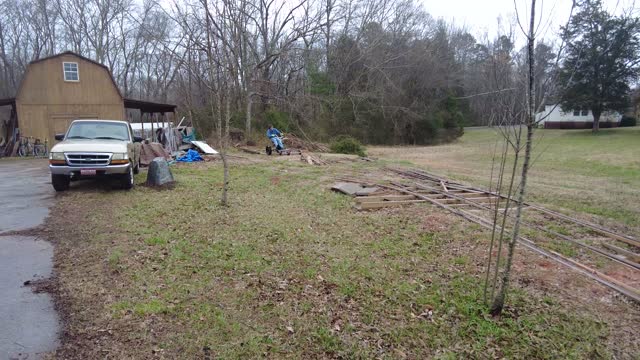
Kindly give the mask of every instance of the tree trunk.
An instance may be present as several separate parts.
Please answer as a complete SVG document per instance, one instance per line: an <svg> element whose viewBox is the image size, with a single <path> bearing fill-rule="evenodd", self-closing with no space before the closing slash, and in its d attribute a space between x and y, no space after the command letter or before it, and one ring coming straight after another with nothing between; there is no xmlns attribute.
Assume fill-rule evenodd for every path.
<svg viewBox="0 0 640 360"><path fill-rule="evenodd" d="M230 111L231 106L230 101L231 96L231 92L228 86L229 85L225 86L227 95L225 98L225 130L224 135L225 147L226 145L226 141L230 140L229 139L229 131L231 115L231 109ZM225 84L227 84L226 81Z"/></svg>
<svg viewBox="0 0 640 360"><path fill-rule="evenodd" d="M511 269L516 246L519 236L520 227L528 177L528 172L530 164L533 134L535 122L535 61L534 57L535 47L535 8L536 0L532 0L530 18L530 24L528 38L528 94L528 112L526 121L527 133L524 160L521 174L514 226L508 246L508 252L500 289L491 306L490 310L490 314L494 316L501 314L503 309L510 281ZM516 152L520 152L520 138L518 134L518 139Z"/></svg>
<svg viewBox="0 0 640 360"><path fill-rule="evenodd" d="M250 136L251 130L251 121L252 113L251 115L252 107L252 101L253 93L248 91L247 95L246 114L246 123L245 125L246 137Z"/></svg>
<svg viewBox="0 0 640 360"><path fill-rule="evenodd" d="M230 114L230 99L228 86L225 86L226 91L227 95L225 99L225 120L226 126L225 137L221 139L221 149L220 154L223 164L223 169L224 173L222 194L221 198L221 202L223 206L228 206L228 196L229 174L229 168L226 154L229 137L228 134Z"/></svg>
<svg viewBox="0 0 640 360"><path fill-rule="evenodd" d="M594 118L592 130L593 133L597 133L599 130L599 125L601 114L601 110L597 109L592 109L592 113Z"/></svg>
<svg viewBox="0 0 640 360"><path fill-rule="evenodd" d="M534 129L530 122L527 126L527 138L526 142L524 162L521 174L521 179L519 187L519 192L517 200L516 217L512 234L508 247L508 251L505 268L503 274L501 288L493 302L490 310L490 314L495 316L501 314L503 309L510 281L511 268L515 251L515 246L518 240L522 214L522 210L526 193L527 180L530 163L532 143Z"/></svg>

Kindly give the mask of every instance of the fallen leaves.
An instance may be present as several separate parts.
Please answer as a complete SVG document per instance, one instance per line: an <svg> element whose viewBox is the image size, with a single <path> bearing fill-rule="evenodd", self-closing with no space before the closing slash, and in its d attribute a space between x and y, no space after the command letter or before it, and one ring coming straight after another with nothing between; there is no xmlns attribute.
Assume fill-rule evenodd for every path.
<svg viewBox="0 0 640 360"><path fill-rule="evenodd" d="M429 307L426 307L419 315L415 315L415 312L411 312L411 317L415 319L419 319L426 320L433 322L433 314L434 316L433 308Z"/></svg>

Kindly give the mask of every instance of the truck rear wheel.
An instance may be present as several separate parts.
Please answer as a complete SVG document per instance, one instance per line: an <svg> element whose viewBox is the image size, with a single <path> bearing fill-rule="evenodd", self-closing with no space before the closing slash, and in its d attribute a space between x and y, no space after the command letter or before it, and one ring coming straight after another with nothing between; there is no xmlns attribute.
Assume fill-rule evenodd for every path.
<svg viewBox="0 0 640 360"><path fill-rule="evenodd" d="M70 186L70 177L66 175L62 175L52 174L52 184L55 190L59 192L68 190Z"/></svg>

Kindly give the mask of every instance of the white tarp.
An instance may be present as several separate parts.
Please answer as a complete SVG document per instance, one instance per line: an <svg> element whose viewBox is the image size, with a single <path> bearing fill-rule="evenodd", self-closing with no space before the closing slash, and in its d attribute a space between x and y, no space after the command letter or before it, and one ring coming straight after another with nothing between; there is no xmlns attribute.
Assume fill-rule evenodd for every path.
<svg viewBox="0 0 640 360"><path fill-rule="evenodd" d="M199 149L205 154L210 155L214 155L218 154L218 152L212 148L206 143L201 141L191 141L191 143Z"/></svg>

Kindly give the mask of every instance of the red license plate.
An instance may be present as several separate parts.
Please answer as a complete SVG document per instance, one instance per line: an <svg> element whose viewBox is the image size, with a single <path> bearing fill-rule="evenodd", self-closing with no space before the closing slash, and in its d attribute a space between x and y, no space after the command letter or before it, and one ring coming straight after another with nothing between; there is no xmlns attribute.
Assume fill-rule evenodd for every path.
<svg viewBox="0 0 640 360"><path fill-rule="evenodd" d="M83 169L79 171L82 176L95 176L96 174L96 170L94 169Z"/></svg>

